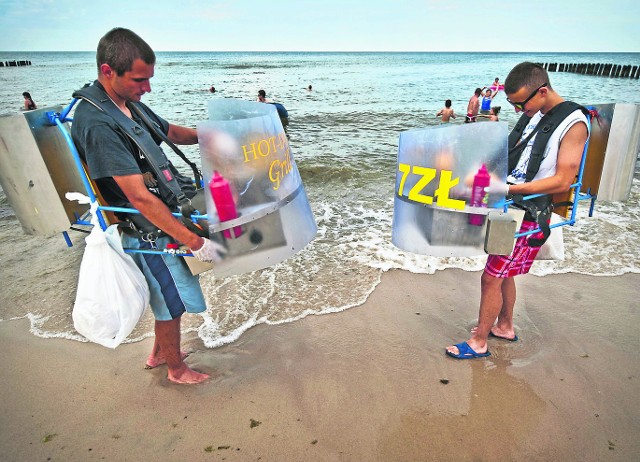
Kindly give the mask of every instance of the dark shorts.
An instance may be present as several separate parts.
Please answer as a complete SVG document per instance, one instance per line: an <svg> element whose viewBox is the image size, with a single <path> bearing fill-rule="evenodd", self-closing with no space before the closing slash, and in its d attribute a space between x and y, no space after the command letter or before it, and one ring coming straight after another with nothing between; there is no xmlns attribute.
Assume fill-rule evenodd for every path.
<svg viewBox="0 0 640 462"><path fill-rule="evenodd" d="M485 267L485 273L497 278L507 278L528 273L541 247L530 247L527 240L531 237L538 238L542 237L541 233L534 233L534 234L517 238L513 252L509 256L501 255L489 255ZM528 221L523 221L519 233L531 231L538 227L537 223Z"/></svg>
<svg viewBox="0 0 640 462"><path fill-rule="evenodd" d="M143 273L148 283L151 295L150 304L156 320L161 321L168 321L179 317L186 312L193 313L200 313L206 311L206 305L199 282L199 277L192 275L183 257L167 255L136 253L129 253ZM151 249L151 244L123 233L122 242L124 249ZM166 244L174 241L169 237L161 237L156 242L156 246L160 249L166 248Z"/></svg>

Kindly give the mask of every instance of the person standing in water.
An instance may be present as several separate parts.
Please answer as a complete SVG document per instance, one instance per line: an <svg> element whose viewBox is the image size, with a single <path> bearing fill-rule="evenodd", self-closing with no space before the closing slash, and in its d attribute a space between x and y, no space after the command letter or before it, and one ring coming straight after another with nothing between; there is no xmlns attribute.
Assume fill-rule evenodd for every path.
<svg viewBox="0 0 640 462"><path fill-rule="evenodd" d="M30 93L26 91L22 93L24 100L24 110L33 110L37 109L37 105L36 104L33 100L30 94Z"/></svg>
<svg viewBox="0 0 640 462"><path fill-rule="evenodd" d="M502 107L498 106L493 106L495 107L491 107L490 112L488 115L483 114L479 114L478 117L487 118L491 121L497 122L499 119L498 115Z"/></svg>
<svg viewBox="0 0 640 462"><path fill-rule="evenodd" d="M486 91L482 91L481 94L483 96L480 109L480 113L486 115L490 114L492 99L496 96L497 92L492 92L491 88L487 88Z"/></svg>
<svg viewBox="0 0 640 462"><path fill-rule="evenodd" d="M468 103L467 112L465 119L465 123L471 123L476 122L476 118L478 114L479 110L480 103L479 102L479 98L483 91L485 87L481 88L476 88L473 95L470 99Z"/></svg>
<svg viewBox="0 0 640 462"><path fill-rule="evenodd" d="M580 107L564 100L551 86L546 69L534 63L524 61L513 68L506 79L504 89L509 103L514 106L516 113L523 112L524 117L514 129L510 151L507 183L492 183L486 191L491 193L521 195L544 194L538 203L539 207L547 207L551 202L551 195L568 191L576 176L589 134L588 120ZM481 295L477 326L472 331L469 340L447 347L445 353L455 359L470 359L490 356L487 342L490 337L513 342L518 340L513 323L513 313L516 300L515 276L528 273L540 247L529 243L530 239L538 239L541 233L518 237L511 255L489 255L481 279ZM553 110L568 114L555 125L543 151L544 157L538 155L539 148L534 146L538 126L547 125L540 121ZM538 223L527 213L518 234L536 230ZM535 159L541 160L538 166L529 172L528 167L536 164Z"/></svg>
<svg viewBox="0 0 640 462"><path fill-rule="evenodd" d="M266 103L270 103L271 101L271 100L266 98L266 94L265 90L262 89L258 91L258 96L256 100L256 101Z"/></svg>
<svg viewBox="0 0 640 462"><path fill-rule="evenodd" d="M91 87L105 107L105 111L88 101L82 100L76 108L71 129L71 134L81 156L86 159L89 173L109 206L135 207L146 219L163 232L152 237L141 236L136 232L122 234L123 247L135 249L164 249L169 244L184 243L198 260L216 263L220 261L223 250L218 244L193 232L173 216L168 204L156 188L147 186L143 172L149 173L151 168L145 154L135 142L125 135L114 117L106 111L119 112L136 122L141 136L147 127L135 114L137 108L146 114L173 143L185 145L198 143L196 129L170 124L140 102L142 95L151 91L150 80L154 75L155 54L148 44L134 32L123 28L114 28L100 39L96 55L98 78ZM197 276L193 276L183 258L135 252L132 257L147 279L151 294L150 303L155 319L155 339L152 351L146 362L146 369L167 364L169 381L182 384L193 384L205 381L210 376L190 368L184 361L186 354L180 351L181 319L184 312L199 313L206 311L206 304ZM158 145L161 141L153 137Z"/></svg>
<svg viewBox="0 0 640 462"><path fill-rule="evenodd" d="M445 100L445 107L444 107L435 115L441 117L441 122L443 123L449 123L451 118L455 119L456 117L454 111L451 106L452 106L452 103L450 99Z"/></svg>

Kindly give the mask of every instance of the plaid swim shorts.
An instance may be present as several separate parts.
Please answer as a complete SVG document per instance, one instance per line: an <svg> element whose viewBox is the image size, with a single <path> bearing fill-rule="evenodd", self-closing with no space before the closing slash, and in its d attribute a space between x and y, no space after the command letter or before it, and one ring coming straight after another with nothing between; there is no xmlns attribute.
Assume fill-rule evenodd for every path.
<svg viewBox="0 0 640 462"><path fill-rule="evenodd" d="M528 273L541 247L529 247L528 242L529 237L542 238L542 233L535 233L531 235L518 237L516 241L514 249L510 255L489 255L485 267L485 272L491 276L498 278L507 278ZM519 233L527 232L536 229L539 225L535 222L527 221L523 221Z"/></svg>

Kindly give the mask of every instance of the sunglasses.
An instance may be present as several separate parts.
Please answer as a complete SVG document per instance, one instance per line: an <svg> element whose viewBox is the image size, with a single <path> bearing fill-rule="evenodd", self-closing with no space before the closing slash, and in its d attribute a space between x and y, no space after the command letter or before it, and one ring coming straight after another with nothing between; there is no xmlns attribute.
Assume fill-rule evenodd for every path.
<svg viewBox="0 0 640 462"><path fill-rule="evenodd" d="M544 83L532 92L524 101L520 102L514 102L512 101L508 98L506 98L509 103L515 108L521 111L525 111L525 106L538 92L541 88L549 86L548 85L548 83Z"/></svg>

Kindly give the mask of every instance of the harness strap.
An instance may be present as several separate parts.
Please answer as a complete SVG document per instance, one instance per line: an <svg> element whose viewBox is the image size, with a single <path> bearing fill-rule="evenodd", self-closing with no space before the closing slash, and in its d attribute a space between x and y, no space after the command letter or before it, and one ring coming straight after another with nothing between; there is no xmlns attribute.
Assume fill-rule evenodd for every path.
<svg viewBox="0 0 640 462"><path fill-rule="evenodd" d="M543 116L526 139L520 141L520 137L531 118L523 114L509 136L508 141L508 171L511 172L517 165L524 150L534 135L536 135L531 151L524 182L531 182L539 170L542 162L547 145L551 137L560 124L572 113L579 108L585 113L589 114L585 107L570 101L564 101L554 107ZM546 195L524 201L523 195L512 195L514 205L526 211L525 220L537 222L542 234L542 238L528 238L528 245L534 247L540 247L548 238L551 231L548 224L554 207L551 195ZM554 205L560 206L573 204L562 202Z"/></svg>
<svg viewBox="0 0 640 462"><path fill-rule="evenodd" d="M133 120L126 116L111 100L101 86L96 84L87 86L73 93L73 97L85 100L110 116L126 136L134 142L145 156L146 160L153 171L157 179L160 193L165 203L174 208L189 200L182 190L171 168L171 164L148 130L145 130Z"/></svg>
<svg viewBox="0 0 640 462"><path fill-rule="evenodd" d="M164 142L183 160L190 166L193 172L196 185L200 185L202 181L202 176L195 163L188 159L184 153L176 146L160 128L157 123L152 121L145 112L141 109L137 103L129 103L128 106L134 111L147 127L151 130Z"/></svg>
<svg viewBox="0 0 640 462"><path fill-rule="evenodd" d="M119 229L123 232L134 237L150 242L154 242L159 238L167 235L166 233L154 225L141 214L128 214L124 221L122 221L117 224Z"/></svg>
<svg viewBox="0 0 640 462"><path fill-rule="evenodd" d="M537 135L533 144L526 173L525 182L531 182L537 173L544 158L544 154L549 140L558 126L566 119L566 117L576 110L581 109L583 113L588 114L587 109L576 103L569 101L564 101L555 106L543 116L531 133L530 133L525 140L520 141L520 137L531 118L523 114L512 132L510 133L508 141L509 150L508 165L509 172L515 168L525 148L534 135Z"/></svg>
<svg viewBox="0 0 640 462"><path fill-rule="evenodd" d="M528 244L531 247L541 247L550 235L551 231L548 223L550 219L553 208L553 204L549 201L548 205L542 208L531 200L524 200L523 195L519 194L516 194L512 196L513 203L520 208L524 209L532 220L538 224L542 234L542 238L537 238L529 237ZM546 198L546 195L541 197Z"/></svg>

